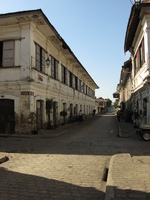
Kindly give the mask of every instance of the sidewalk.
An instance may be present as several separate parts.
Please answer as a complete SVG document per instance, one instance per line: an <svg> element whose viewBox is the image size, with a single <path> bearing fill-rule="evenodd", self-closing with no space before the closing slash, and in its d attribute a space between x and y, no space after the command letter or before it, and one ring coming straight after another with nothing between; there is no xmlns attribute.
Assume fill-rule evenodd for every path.
<svg viewBox="0 0 150 200"><path fill-rule="evenodd" d="M111 157L110 163L109 164L109 168L106 186L106 191L105 200L146 200L150 199L150 156L131 157L131 155L127 153L123 153L121 154L117 154ZM123 138L132 137L134 131L133 126L132 124L121 121L122 122L118 122L119 136Z"/></svg>
<svg viewBox="0 0 150 200"><path fill-rule="evenodd" d="M109 165L106 187L106 189L105 200L150 200L150 156L140 156L131 157L131 155L127 153L124 153L120 154L112 155ZM58 127L57 129L49 130L45 130L39 131L38 135L24 135L21 137L57 137L67 132L68 131L73 129L80 124L83 124L80 122L76 122L68 124ZM119 138L126 141L128 137L132 137L134 133L133 125L129 123L126 123L123 121L119 122L117 122L118 124L118 128L119 132L118 136L122 138ZM2 153L0 153L0 163L7 161L8 158ZM14 137L18 137L15 135L16 136L11 135L9 136ZM22 135L18 135L19 138ZM6 134L5 137L7 137Z"/></svg>
<svg viewBox="0 0 150 200"><path fill-rule="evenodd" d="M46 130L48 129L45 129L39 130L37 134L0 134L0 137L15 137L30 138L38 137L41 138L39 137L44 138L52 138L57 137L62 135L68 131L73 129L73 128L83 122L76 121L78 122L68 123L64 125L61 125L57 128Z"/></svg>
<svg viewBox="0 0 150 200"><path fill-rule="evenodd" d="M133 126L133 124L124 122L125 121L120 121L119 123L118 121L118 126L119 134L118 135L119 137L128 138L132 135L134 131Z"/></svg>

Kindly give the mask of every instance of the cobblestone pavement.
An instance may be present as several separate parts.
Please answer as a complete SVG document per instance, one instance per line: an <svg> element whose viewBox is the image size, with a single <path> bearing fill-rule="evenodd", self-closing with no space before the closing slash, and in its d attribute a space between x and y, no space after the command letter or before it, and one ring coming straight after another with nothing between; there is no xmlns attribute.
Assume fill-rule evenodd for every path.
<svg viewBox="0 0 150 200"><path fill-rule="evenodd" d="M109 170L110 170L108 177L107 188L107 193L105 197L105 200L114 200L112 199L119 200L143 200L150 199L150 157L142 156L141 158L138 156L133 157L132 158L130 154L120 154L113 156L111 159L110 166Z"/></svg>
<svg viewBox="0 0 150 200"><path fill-rule="evenodd" d="M146 172L149 167L149 143L143 141L137 136L133 134L132 127L128 124L124 124L130 131L129 137L125 138L119 137L118 129L116 119L114 116L107 115L103 116L97 116L82 123L77 123L52 131L48 133L44 133L42 138L42 133L36 136L30 138L22 137L7 137L9 138L0 137L0 152L5 153L5 156L10 159L0 165L0 200L32 200L36 199L51 200L59 199L70 200L94 200L115 199L119 200L128 199L137 199L138 193L141 200L142 199L148 199L149 188L149 177L146 176ZM132 177L131 169L138 166L139 171L137 172L145 177L144 187L138 187L137 178L136 171ZM109 166L109 172L107 186L108 195L105 196L107 173L107 169ZM136 179L136 185L131 184L130 180ZM140 167L143 162L145 167L140 171ZM55 138L51 138L52 134L53 136L56 134Z"/></svg>
<svg viewBox="0 0 150 200"><path fill-rule="evenodd" d="M118 123L119 131L119 137L126 138L130 138L135 140L135 145L139 139L139 142L141 139L141 144L145 143L145 146L147 146L145 153L142 152L143 148L136 149L139 154L138 156L136 155L131 155L128 153L117 154L112 156L109 165L109 170L106 188L106 191L105 200L143 200L150 199L150 159L149 152L150 154L149 147L150 143L148 142L142 141L141 137L134 134L132 133L134 132L132 124L126 123L122 121L122 122ZM140 153L140 149L141 151L141 156Z"/></svg>

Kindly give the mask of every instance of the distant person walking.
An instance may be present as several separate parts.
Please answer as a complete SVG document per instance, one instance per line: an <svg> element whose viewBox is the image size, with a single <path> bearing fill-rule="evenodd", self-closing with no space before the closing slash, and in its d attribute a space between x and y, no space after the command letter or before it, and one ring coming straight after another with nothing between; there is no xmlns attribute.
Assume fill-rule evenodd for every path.
<svg viewBox="0 0 150 200"><path fill-rule="evenodd" d="M79 121L82 121L83 120L82 111L81 109L79 112Z"/></svg>
<svg viewBox="0 0 150 200"><path fill-rule="evenodd" d="M120 121L120 113L121 115L120 110L117 111L117 117L119 123Z"/></svg>

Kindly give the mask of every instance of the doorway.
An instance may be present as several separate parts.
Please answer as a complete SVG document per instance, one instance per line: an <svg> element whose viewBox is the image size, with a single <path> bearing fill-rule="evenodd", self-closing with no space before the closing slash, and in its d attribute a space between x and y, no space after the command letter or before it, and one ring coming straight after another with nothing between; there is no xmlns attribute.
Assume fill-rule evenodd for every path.
<svg viewBox="0 0 150 200"><path fill-rule="evenodd" d="M0 99L0 133L3 134L7 134L14 133L15 129L15 122L14 107L14 100L6 99Z"/></svg>
<svg viewBox="0 0 150 200"><path fill-rule="evenodd" d="M39 130L43 129L43 109L44 101L40 100L37 100L36 105L37 120L37 130Z"/></svg>

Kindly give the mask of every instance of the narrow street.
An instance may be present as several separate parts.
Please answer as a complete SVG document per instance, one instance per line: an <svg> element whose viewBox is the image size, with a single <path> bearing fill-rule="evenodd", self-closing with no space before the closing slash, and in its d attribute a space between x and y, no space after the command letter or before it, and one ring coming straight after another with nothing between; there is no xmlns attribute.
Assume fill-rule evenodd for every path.
<svg viewBox="0 0 150 200"><path fill-rule="evenodd" d="M133 133L129 138L122 138L118 137L118 124L114 115L108 114L110 115L96 116L75 126L63 135L53 138L48 138L34 137L30 138L16 137L7 137L9 138L0 137L0 152L5 153L9 159L8 161L0 165L0 175L1 179L0 184L0 199L3 200L32 200L36 199L51 200L59 199L70 200L92 200L97 199L104 200L105 195L106 177L106 170L108 167L109 162L112 155L120 153L129 153L134 157L149 156L149 142L145 142L139 137Z"/></svg>

